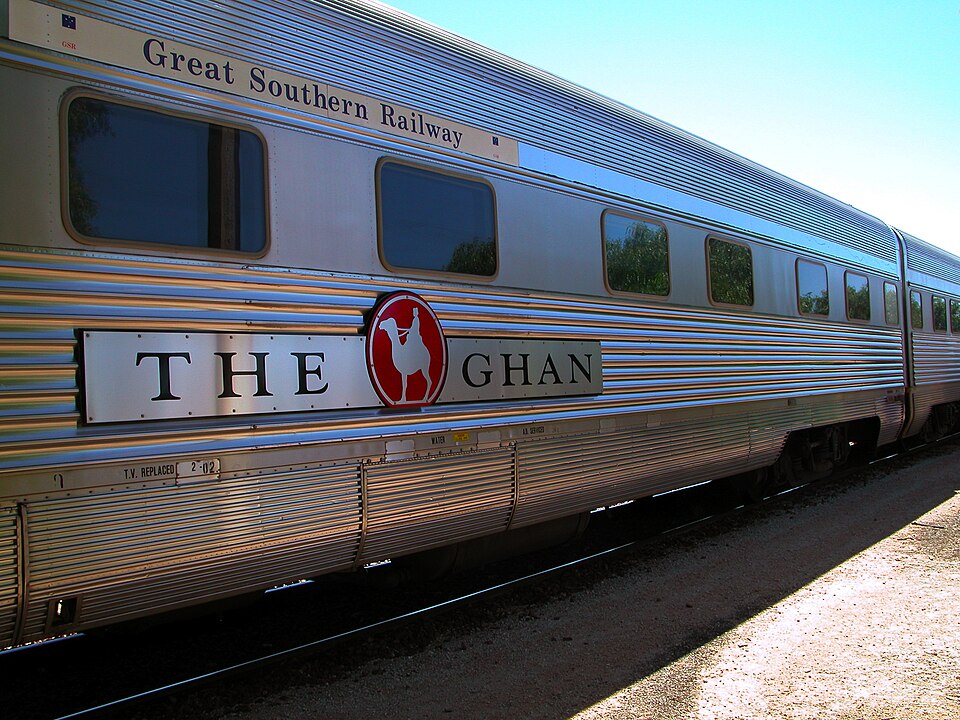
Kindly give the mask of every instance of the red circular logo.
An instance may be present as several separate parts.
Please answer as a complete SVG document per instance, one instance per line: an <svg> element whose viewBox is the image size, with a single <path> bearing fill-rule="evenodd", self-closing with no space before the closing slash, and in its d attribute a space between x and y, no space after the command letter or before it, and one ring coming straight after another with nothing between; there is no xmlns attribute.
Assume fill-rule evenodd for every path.
<svg viewBox="0 0 960 720"><path fill-rule="evenodd" d="M390 407L415 407L429 405L438 398L444 383L448 361L446 341L438 318L430 306L420 297L413 293L402 291L387 295L376 307L367 332L366 356L369 375L374 388L383 402Z"/></svg>

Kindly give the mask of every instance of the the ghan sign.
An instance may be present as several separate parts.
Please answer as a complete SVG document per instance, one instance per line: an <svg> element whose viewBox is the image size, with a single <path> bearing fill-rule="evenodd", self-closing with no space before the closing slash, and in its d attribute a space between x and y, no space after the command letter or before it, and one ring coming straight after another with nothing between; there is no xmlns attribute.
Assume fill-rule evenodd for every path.
<svg viewBox="0 0 960 720"><path fill-rule="evenodd" d="M602 390L601 352L599 342L556 339L445 338L435 315L426 303L411 293L398 293L380 304L365 336L336 336L332 335L91 331L82 333L84 419L89 423L387 407L416 407L432 404L601 394Z"/></svg>

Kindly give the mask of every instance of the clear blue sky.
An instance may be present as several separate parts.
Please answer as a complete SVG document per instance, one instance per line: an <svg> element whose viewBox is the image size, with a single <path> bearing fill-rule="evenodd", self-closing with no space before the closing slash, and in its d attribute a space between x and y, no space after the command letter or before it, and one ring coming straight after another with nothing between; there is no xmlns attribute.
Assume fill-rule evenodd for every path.
<svg viewBox="0 0 960 720"><path fill-rule="evenodd" d="M960 0L596 0L592 2L525 0L486 0L477 3L446 0L390 0L389 4L470 39L620 101L698 135L870 213L899 228L960 255Z"/></svg>

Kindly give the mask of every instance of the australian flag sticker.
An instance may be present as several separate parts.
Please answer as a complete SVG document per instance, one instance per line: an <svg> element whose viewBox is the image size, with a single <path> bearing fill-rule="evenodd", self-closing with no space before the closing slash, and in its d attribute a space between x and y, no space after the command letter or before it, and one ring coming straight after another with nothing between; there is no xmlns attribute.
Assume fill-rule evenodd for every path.
<svg viewBox="0 0 960 720"><path fill-rule="evenodd" d="M76 17L71 15L66 14L62 14L62 27L68 29L72 30L76 30Z"/></svg>

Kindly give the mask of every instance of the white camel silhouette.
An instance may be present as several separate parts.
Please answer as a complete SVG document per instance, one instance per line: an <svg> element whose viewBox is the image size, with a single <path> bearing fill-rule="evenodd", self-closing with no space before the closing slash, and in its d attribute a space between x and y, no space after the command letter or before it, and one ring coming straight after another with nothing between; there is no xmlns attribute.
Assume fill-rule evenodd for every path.
<svg viewBox="0 0 960 720"><path fill-rule="evenodd" d="M422 399L428 398L432 389L429 371L431 359L430 353L424 343L420 332L419 309L413 307L413 320L410 328L401 329L394 318L387 318L381 322L379 328L387 333L391 343L391 350L392 362L401 375L402 383L402 390L400 402L409 402L406 396L408 378L420 372L425 380L427 387Z"/></svg>

